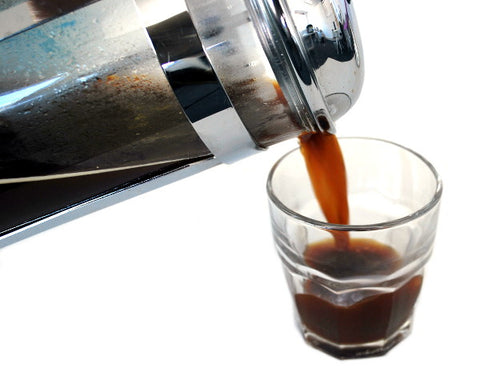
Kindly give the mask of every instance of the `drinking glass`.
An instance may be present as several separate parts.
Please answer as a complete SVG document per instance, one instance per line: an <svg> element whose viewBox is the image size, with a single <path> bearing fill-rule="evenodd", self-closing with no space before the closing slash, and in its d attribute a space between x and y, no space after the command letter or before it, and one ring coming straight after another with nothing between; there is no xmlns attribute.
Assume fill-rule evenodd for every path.
<svg viewBox="0 0 480 372"><path fill-rule="evenodd" d="M339 143L343 153L346 170L350 221L348 225L329 224L326 220L312 190L308 173L300 150L296 149L283 156L273 167L268 178L267 187L274 243L281 260L295 307L297 323L307 343L338 358L354 358L384 354L410 333L414 306L421 288L425 265L431 254L435 236L442 189L442 183L434 167L422 156L402 146L387 141L368 138L340 138ZM339 247L335 243L339 234L348 237L348 247Z"/></svg>

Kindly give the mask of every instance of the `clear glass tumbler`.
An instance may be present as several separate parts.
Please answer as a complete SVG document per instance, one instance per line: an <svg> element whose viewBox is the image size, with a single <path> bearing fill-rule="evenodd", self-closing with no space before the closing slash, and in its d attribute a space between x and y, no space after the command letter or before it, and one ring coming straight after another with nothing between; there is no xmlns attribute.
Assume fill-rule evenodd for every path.
<svg viewBox="0 0 480 372"><path fill-rule="evenodd" d="M420 155L404 147L387 141L365 138L340 138L339 142L343 153L346 168L350 219L350 225L337 225L327 223L314 195L301 152L297 149L287 154L276 163L270 173L267 184L274 241L282 262L289 287L294 299L297 321L307 343L338 358L353 358L384 354L409 334L414 306L421 289L424 267L431 253L436 230L442 187L441 181L434 167ZM336 247L333 236L347 233L350 242L347 248Z"/></svg>

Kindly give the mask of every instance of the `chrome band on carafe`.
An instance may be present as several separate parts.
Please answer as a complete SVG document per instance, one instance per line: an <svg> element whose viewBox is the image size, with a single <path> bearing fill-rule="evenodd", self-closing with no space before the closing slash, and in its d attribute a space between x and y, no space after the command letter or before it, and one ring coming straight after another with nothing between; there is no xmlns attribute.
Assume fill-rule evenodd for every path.
<svg viewBox="0 0 480 372"><path fill-rule="evenodd" d="M240 118L255 142L263 148L296 136L307 128L297 115L295 107L291 105L278 83L275 70L273 71L258 36L249 10L244 1L226 0L186 0L191 17L208 58Z"/></svg>
<svg viewBox="0 0 480 372"><path fill-rule="evenodd" d="M258 147L252 139L232 105L207 56L186 8L183 12L157 23L152 24L152 19L144 15L148 33L160 63L167 79L186 115L200 138L218 160L226 164L253 154L258 151ZM137 3L141 12L152 11L155 2L160 6L162 2L154 1L144 2Z"/></svg>

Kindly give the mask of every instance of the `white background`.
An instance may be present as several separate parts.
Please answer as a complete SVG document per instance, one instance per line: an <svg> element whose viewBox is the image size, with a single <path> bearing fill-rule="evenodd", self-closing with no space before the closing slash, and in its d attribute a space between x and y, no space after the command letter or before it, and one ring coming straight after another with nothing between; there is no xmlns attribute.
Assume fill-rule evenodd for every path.
<svg viewBox="0 0 480 372"><path fill-rule="evenodd" d="M410 369L465 366L462 370L479 370L478 348L480 335L478 297L480 247L478 238L479 146L478 133L480 98L477 24L480 7L478 1L396 1L366 0L355 2L364 47L366 73L363 91L355 107L337 123L339 136L370 136L392 140L420 152L435 165L443 177L445 186L435 250L427 269L424 286L418 303L412 335L384 357L352 361L339 361L307 346L294 326L291 303L278 259L272 245L264 184L269 168L279 156L297 145L294 140L274 147L263 153L229 166L220 166L192 177L74 221L0 250L0 371L248 371L300 371L333 369L337 371L402 371Z"/></svg>

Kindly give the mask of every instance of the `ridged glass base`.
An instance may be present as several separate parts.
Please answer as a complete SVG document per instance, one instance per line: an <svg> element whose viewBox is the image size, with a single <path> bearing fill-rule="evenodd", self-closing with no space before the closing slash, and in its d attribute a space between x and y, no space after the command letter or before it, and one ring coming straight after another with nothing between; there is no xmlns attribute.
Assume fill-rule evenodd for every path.
<svg viewBox="0 0 480 372"><path fill-rule="evenodd" d="M305 328L298 320L297 323L306 342L313 347L339 359L364 358L366 357L381 356L385 354L401 341L409 335L411 331L412 321L412 317L410 317L397 331L388 338L363 344L336 344L321 337Z"/></svg>

